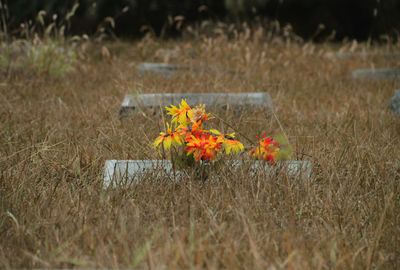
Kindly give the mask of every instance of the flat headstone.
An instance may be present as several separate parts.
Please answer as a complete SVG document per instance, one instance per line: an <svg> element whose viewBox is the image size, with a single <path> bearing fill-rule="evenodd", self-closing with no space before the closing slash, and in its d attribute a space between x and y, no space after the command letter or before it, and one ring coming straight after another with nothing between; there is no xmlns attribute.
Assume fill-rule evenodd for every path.
<svg viewBox="0 0 400 270"><path fill-rule="evenodd" d="M400 115L400 90L395 90L395 93L391 100L390 105L390 109L394 112L398 114L399 117Z"/></svg>
<svg viewBox="0 0 400 270"><path fill-rule="evenodd" d="M399 53L395 52L390 53L378 52L337 52L336 54L337 58L342 59L342 60L348 58L353 57L365 59L368 57L373 57L390 58L394 58L399 56Z"/></svg>
<svg viewBox="0 0 400 270"><path fill-rule="evenodd" d="M161 56L168 57L176 57L178 56L178 52L177 50L167 49L162 49L156 52L158 53L155 54L160 54Z"/></svg>
<svg viewBox="0 0 400 270"><path fill-rule="evenodd" d="M175 49L161 49L157 51L155 55L159 57L173 58L177 58L179 56L180 52L179 50ZM188 51L184 51L184 54L193 58L197 55L195 51L194 50L190 50Z"/></svg>
<svg viewBox="0 0 400 270"><path fill-rule="evenodd" d="M138 65L137 70L138 74L141 76L148 74L158 74L168 79L172 78L173 75L178 71L182 71L203 72L219 72L231 74L241 74L244 72L229 70L225 70L208 67L194 67L182 66L173 64L165 63L157 63L143 62Z"/></svg>
<svg viewBox="0 0 400 270"><path fill-rule="evenodd" d="M142 76L149 73L158 74L163 76L166 78L171 78L177 70L187 70L179 66L166 63L140 63L137 69L138 75Z"/></svg>
<svg viewBox="0 0 400 270"><path fill-rule="evenodd" d="M394 69L357 69L351 73L351 77L354 79L359 79L374 80L378 81L383 80L395 80L400 79L400 70Z"/></svg>
<svg viewBox="0 0 400 270"><path fill-rule="evenodd" d="M151 179L170 180L179 180L185 174L177 169L174 176L174 172L171 161L167 160L107 160L105 164L104 173L104 187L109 187L111 184L114 188L118 185L128 185L134 183L138 183L145 177L151 177ZM279 166L270 166L262 161L247 161L235 160L230 162L226 165L236 168L249 163L250 175L254 175L258 171L263 169L267 172L276 173L276 170L282 170L286 172L289 177L297 177L307 179L311 177L311 172L312 166L310 161L283 161L279 163Z"/></svg>
<svg viewBox="0 0 400 270"><path fill-rule="evenodd" d="M183 98L191 106L195 106L200 104L204 104L208 107L221 107L225 109L231 108L237 110L247 109L254 110L258 109L264 111L268 114L273 112L274 108L272 100L268 92L243 92L241 93L176 93L154 94L144 94L132 95L130 94L126 95L122 103L120 111L120 118L123 118L131 114L137 110L147 111L149 109L153 110L153 113L166 106L173 105L177 106Z"/></svg>

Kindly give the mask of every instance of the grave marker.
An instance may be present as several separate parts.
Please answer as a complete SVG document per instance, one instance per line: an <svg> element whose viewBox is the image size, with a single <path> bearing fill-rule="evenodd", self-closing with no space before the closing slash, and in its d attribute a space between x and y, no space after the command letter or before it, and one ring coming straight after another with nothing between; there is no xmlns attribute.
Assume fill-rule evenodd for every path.
<svg viewBox="0 0 400 270"><path fill-rule="evenodd" d="M126 95L122 103L120 111L120 118L123 118L138 110L146 111L148 108L154 111L172 104L177 106L181 102L182 98L186 100L188 104L192 106L200 104L205 104L208 108L213 106L225 108L225 109L232 108L236 110L241 110L245 108L253 110L256 109L264 110L267 114L272 113L274 109L271 97L268 92L245 92L243 93L177 93L155 94Z"/></svg>
<svg viewBox="0 0 400 270"><path fill-rule="evenodd" d="M148 74L148 73L152 73L161 75L166 78L171 78L178 69L183 69L177 65L170 64L166 63L140 63L137 69L139 75L142 76Z"/></svg>
<svg viewBox="0 0 400 270"><path fill-rule="evenodd" d="M147 74L158 74L168 79L172 78L172 77L177 71L208 72L221 72L231 74L243 74L243 72L230 70L220 70L215 68L205 67L195 67L181 66L172 64L164 63L154 63L144 62L139 64L137 68L138 73L141 77Z"/></svg>
<svg viewBox="0 0 400 270"><path fill-rule="evenodd" d="M337 58L341 59L342 60L347 58L354 57L361 58L365 60L366 59L369 57L391 58L394 58L399 56L399 53L395 52L390 53L380 52L337 52L336 54Z"/></svg>
<svg viewBox="0 0 400 270"><path fill-rule="evenodd" d="M394 112L398 114L399 117L400 115L400 90L395 90L395 93L391 100L390 105L390 109Z"/></svg>
<svg viewBox="0 0 400 270"><path fill-rule="evenodd" d="M177 58L181 53L181 51L177 49L159 49L155 54L156 57L165 58ZM197 56L196 52L193 50L186 51L185 49L184 54L193 58Z"/></svg>
<svg viewBox="0 0 400 270"><path fill-rule="evenodd" d="M104 187L123 185L128 185L134 183L138 183L146 176L162 180L171 180L175 179L179 180L185 174L180 171L175 171L175 177L172 165L171 160L107 160L105 164L104 173ZM234 169L246 164L250 164L250 175L254 175L257 171L257 170L264 169L268 172L275 173L279 170L281 170L288 174L289 177L297 177L307 179L311 177L311 162L307 161L284 161L279 164L281 166L270 166L262 161L250 161L234 160L228 162L227 166L230 166Z"/></svg>
<svg viewBox="0 0 400 270"><path fill-rule="evenodd" d="M351 75L352 79L359 79L374 80L378 81L383 80L395 80L400 79L400 70L392 69L358 69L354 71L353 71Z"/></svg>

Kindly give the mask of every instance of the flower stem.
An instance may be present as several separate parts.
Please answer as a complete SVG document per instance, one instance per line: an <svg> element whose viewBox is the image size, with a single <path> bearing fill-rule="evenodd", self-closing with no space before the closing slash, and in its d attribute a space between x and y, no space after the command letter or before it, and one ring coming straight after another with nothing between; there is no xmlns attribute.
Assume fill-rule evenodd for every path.
<svg viewBox="0 0 400 270"><path fill-rule="evenodd" d="M253 145L256 145L256 143L248 137L235 129L235 128L226 121L220 117L213 113L212 115L223 122L226 125L232 129L238 134L244 138Z"/></svg>
<svg viewBox="0 0 400 270"><path fill-rule="evenodd" d="M176 177L175 162L173 156L174 156L172 152L172 146L170 149L170 155L172 166L174 181L175 183L176 181Z"/></svg>

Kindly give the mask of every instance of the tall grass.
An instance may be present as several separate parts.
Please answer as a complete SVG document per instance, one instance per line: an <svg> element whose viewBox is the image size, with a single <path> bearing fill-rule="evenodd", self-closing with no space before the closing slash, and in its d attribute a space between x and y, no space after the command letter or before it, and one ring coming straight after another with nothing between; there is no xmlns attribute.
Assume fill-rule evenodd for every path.
<svg viewBox="0 0 400 270"><path fill-rule="evenodd" d="M337 50L337 45L292 42L288 39L276 38L268 41L253 33L230 39L223 35L211 38L204 36L196 40L163 42L149 37L134 43L85 44L87 49L74 72L54 81L43 75L11 77L0 83L0 263L2 268L98 267L107 268L191 269L397 269L400 265L400 166L400 119L388 110L388 103L399 82L374 82L352 81L348 73L355 68L386 67L398 65L398 59L381 59L372 55L366 58L328 59L326 55ZM162 126L161 120L150 115L139 115L123 122L118 119L119 105L125 93L184 92L226 92L267 91L273 96L276 113L296 152L309 154L294 157L313 161L313 176L307 180L294 179L282 174L269 178L262 173L250 176L244 171L234 175L228 170L222 170L220 183L201 184L188 179L179 183L146 181L128 188L102 189L102 176L104 160L111 159L157 158L157 153L151 144ZM161 61L157 50L170 47L178 52L168 61L196 66L212 65L221 68L243 70L244 74L208 73L178 73L170 81L158 76L137 77L135 66L140 61ZM236 116L231 113L219 113L240 131L252 137L264 131L273 136L282 133L276 119L250 114ZM342 50L382 51L384 47L344 44Z"/></svg>
<svg viewBox="0 0 400 270"><path fill-rule="evenodd" d="M73 70L77 57L72 47L74 44L65 39L65 33L68 29L71 18L80 4L75 3L70 11L63 17L59 18L58 14L52 14L51 19L44 10L40 11L37 15L35 22L31 21L21 24L18 34L11 35L8 31L8 6L0 1L1 30L0 28L0 77L7 77L23 75L37 76L44 75L53 78L61 78ZM70 40L80 40L82 37L74 37Z"/></svg>

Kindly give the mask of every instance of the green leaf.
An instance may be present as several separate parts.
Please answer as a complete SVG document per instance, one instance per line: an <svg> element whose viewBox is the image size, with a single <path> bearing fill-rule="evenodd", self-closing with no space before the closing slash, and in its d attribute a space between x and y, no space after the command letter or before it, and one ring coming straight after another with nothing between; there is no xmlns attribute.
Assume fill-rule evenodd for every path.
<svg viewBox="0 0 400 270"><path fill-rule="evenodd" d="M284 135L280 134L282 135L278 135L275 139L275 141L279 143L280 147L280 149L277 155L276 161L277 160L287 160L291 159L291 153L293 152L293 148L290 146L288 138Z"/></svg>

